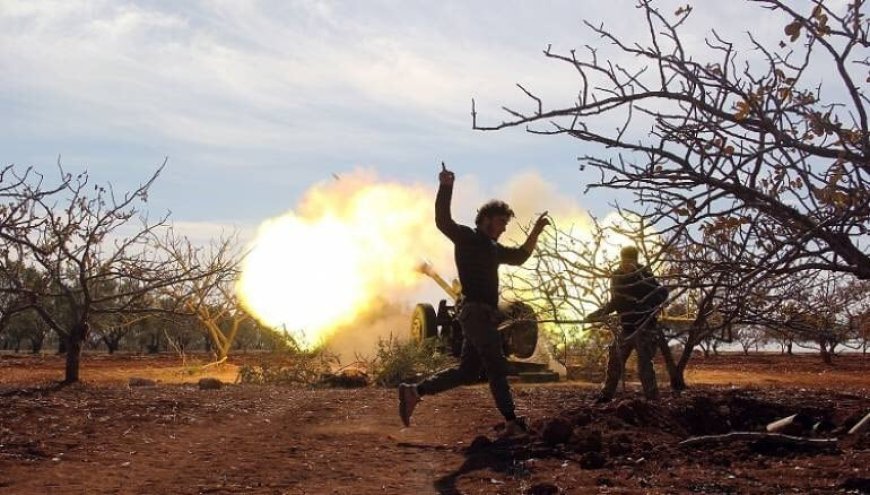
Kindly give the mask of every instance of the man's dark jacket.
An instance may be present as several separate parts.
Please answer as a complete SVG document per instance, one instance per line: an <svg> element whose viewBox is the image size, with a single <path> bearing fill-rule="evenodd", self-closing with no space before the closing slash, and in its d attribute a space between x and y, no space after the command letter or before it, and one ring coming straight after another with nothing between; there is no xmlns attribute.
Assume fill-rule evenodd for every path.
<svg viewBox="0 0 870 495"><path fill-rule="evenodd" d="M668 290L658 282L648 267L641 266L634 270L628 271L618 268L611 277L611 292L609 301L603 306L589 315L587 319L591 320L614 312L618 312L622 326L634 327L653 317L659 306L667 300Z"/></svg>
<svg viewBox="0 0 870 495"><path fill-rule="evenodd" d="M441 185L436 196L435 217L437 228L454 243L454 256L465 302L483 303L493 308L497 308L499 296L499 285L498 268L500 264L521 265L530 257L530 253L519 247L507 247L495 241L482 232L456 223L452 218L450 208L452 193L452 185Z"/></svg>

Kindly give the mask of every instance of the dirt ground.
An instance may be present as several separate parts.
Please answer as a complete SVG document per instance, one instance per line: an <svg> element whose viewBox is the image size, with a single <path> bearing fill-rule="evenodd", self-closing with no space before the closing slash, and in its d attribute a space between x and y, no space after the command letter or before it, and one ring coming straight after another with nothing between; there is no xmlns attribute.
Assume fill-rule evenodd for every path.
<svg viewBox="0 0 870 495"><path fill-rule="evenodd" d="M195 384L203 375L233 382L237 366L201 369L172 357L86 356L82 368L83 383L58 389L50 382L63 376L60 357L0 356L0 493L21 494L226 494L407 494L710 493L870 493L870 430L851 436L845 432L870 410L870 358L858 355L837 358L834 366L824 366L817 356L734 356L697 359L688 378L691 389L678 396L666 392L661 402L640 401L635 382L611 404L592 404L597 384L570 381L556 384L514 384L519 413L529 417L534 430L528 436L504 437L486 385L477 385L426 398L415 413L411 428L401 428L394 390L371 387L356 389L312 389L230 384L218 390L200 390ZM768 422L798 413L795 423L782 432L802 438L795 444L781 438L709 439L698 446L679 445L687 439L739 431L761 432ZM159 380L154 387L128 387L130 376ZM236 364L256 359L250 356L235 358Z"/></svg>

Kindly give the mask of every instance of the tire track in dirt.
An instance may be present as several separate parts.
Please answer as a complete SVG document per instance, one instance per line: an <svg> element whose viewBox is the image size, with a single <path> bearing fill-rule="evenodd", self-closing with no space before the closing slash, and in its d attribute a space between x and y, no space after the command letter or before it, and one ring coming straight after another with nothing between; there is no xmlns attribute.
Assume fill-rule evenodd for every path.
<svg viewBox="0 0 870 495"><path fill-rule="evenodd" d="M466 387L427 399L418 406L411 428L401 428L395 389L311 390L250 386L231 386L217 391L202 391L185 386L135 390L115 388L78 390L45 397L47 411L56 411L60 403L83 404L83 413L51 414L58 433L37 433L37 420L17 427L42 437L44 454L22 464L21 458L0 459L0 493L175 494L213 493L278 494L453 493L457 488L490 484L494 475L485 465L460 473L467 465L466 448L480 435L494 436L492 427L500 421L486 386ZM531 398L521 389L516 393L521 412Z"/></svg>
<svg viewBox="0 0 870 495"><path fill-rule="evenodd" d="M280 493L295 494L436 493L435 481L463 462L462 449L466 444L468 422L458 431L448 418L453 418L453 413L439 417L439 408L454 408L449 401L434 401L428 410L421 405L413 428L400 428L394 390L303 390L267 416L248 418L236 424L230 423L218 427L205 425L178 432L176 441L152 453L141 452L151 472L172 470L151 480L144 480L138 489L126 493Z"/></svg>
<svg viewBox="0 0 870 495"><path fill-rule="evenodd" d="M471 387L428 399L420 405L411 428L402 428L397 412L397 397L394 389L310 390L246 386L232 386L218 391L200 391L187 387L171 387L137 391L120 389L84 389L45 397L55 430L40 433L37 420L16 428L32 432L44 452L24 463L19 455L0 457L0 493L175 494L212 493L279 494L364 493L436 493L435 482L463 465L464 449L476 435L489 432L488 421L498 422L486 387ZM76 415L75 411L55 415L59 403L77 403L88 400L87 409Z"/></svg>

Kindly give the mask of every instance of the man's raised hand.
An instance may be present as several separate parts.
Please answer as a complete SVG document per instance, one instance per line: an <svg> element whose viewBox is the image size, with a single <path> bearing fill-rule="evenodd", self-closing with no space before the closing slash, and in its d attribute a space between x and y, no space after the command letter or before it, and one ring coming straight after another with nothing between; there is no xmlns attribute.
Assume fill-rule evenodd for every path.
<svg viewBox="0 0 870 495"><path fill-rule="evenodd" d="M544 211L537 219L534 226L534 230L541 231L543 230L543 228L551 224L551 222L548 216L548 211Z"/></svg>
<svg viewBox="0 0 870 495"><path fill-rule="evenodd" d="M455 180L455 174L451 171L447 169L443 161L442 160L441 166L442 164L442 169L439 175L439 182L444 185L452 185Z"/></svg>

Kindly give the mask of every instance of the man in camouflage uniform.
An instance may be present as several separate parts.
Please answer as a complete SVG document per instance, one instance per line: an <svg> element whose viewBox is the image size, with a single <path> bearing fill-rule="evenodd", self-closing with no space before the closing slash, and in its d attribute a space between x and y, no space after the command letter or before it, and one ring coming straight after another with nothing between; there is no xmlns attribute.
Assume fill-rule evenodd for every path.
<svg viewBox="0 0 870 495"><path fill-rule="evenodd" d="M622 249L620 253L620 264L611 276L610 299L606 304L586 317L584 321L589 322L596 321L609 314L615 312L619 315L622 332L616 332L610 347L605 382L596 402L609 402L615 394L618 384L624 373L625 364L632 351L637 351L638 372L645 397L649 400L656 400L659 395L652 361L655 354L657 334L657 313L669 295L667 289L659 284L648 267L639 264L637 247L629 246Z"/></svg>

